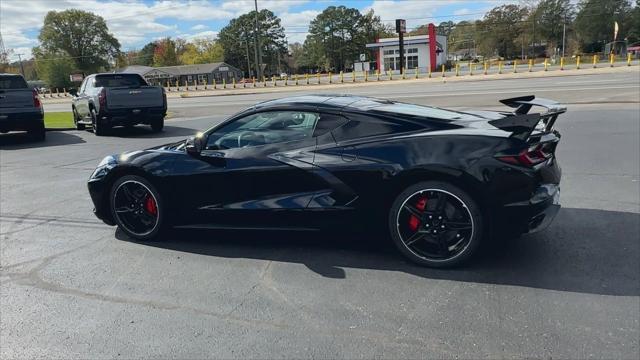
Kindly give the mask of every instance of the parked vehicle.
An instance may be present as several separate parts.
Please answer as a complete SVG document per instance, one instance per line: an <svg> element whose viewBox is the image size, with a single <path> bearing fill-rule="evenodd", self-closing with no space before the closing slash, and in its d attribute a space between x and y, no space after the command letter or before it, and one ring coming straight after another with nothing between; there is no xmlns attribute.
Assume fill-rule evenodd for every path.
<svg viewBox="0 0 640 360"><path fill-rule="evenodd" d="M469 258L487 235L528 233L543 230L558 212L561 172L554 152L561 136L553 128L557 116L567 110L555 102L530 96L501 100L515 112L468 111L462 112L364 97L316 95L286 98L258 104L195 137L168 145L104 158L90 177L88 185L96 216L108 224L117 226L131 238L145 241L160 237L167 227L192 228L311 230L343 228L386 228L398 249L408 258L420 264L439 267L456 265ZM527 114L533 105L548 108L545 113Z"/></svg>
<svg viewBox="0 0 640 360"><path fill-rule="evenodd" d="M113 126L133 126L137 124L149 124L154 131L158 132L163 129L167 108L167 100L163 87L151 86L138 74L120 73L105 73L91 75L84 79L78 91L70 91L73 96L72 107L74 122L78 130L83 130L87 126L91 126L97 136L105 135Z"/></svg>
<svg viewBox="0 0 640 360"><path fill-rule="evenodd" d="M5 133L12 131L26 131L34 140L41 141L45 140L46 135L44 121L44 112L37 91L28 87L27 83L21 75L0 73L0 132Z"/></svg>

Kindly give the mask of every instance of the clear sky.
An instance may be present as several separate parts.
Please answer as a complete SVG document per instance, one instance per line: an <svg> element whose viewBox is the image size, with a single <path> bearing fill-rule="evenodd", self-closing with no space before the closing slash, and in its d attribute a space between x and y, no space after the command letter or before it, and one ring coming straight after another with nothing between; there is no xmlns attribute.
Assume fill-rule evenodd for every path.
<svg viewBox="0 0 640 360"><path fill-rule="evenodd" d="M233 18L254 9L254 0L166 0L162 1L140 0L0 0L0 30L6 47L24 55L23 59L31 57L31 48L38 43L37 36L45 15L48 11L75 8L93 12L106 18L110 31L120 40L123 50L139 49L149 41L168 36L188 39L213 36ZM386 22L392 23L396 18L406 18L409 29L430 22L437 23L450 20L457 21L481 18L483 13L495 6L509 2L514 3L519 1L480 0L476 1L458 0L452 1L430 0L258 0L258 7L271 9L281 18L289 42L304 42L309 22L326 7L333 5L343 5L356 8L364 12L371 8Z"/></svg>

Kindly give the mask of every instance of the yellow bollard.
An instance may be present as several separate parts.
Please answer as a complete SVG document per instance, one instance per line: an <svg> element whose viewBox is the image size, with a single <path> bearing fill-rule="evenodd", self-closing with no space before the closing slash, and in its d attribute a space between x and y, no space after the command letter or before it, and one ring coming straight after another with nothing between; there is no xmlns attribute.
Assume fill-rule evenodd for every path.
<svg viewBox="0 0 640 360"><path fill-rule="evenodd" d="M469 62L469 76L473 76L473 65L474 65L470 60Z"/></svg>
<svg viewBox="0 0 640 360"><path fill-rule="evenodd" d="M66 88L63 88L63 96L66 97L68 96L66 90Z"/></svg>
<svg viewBox="0 0 640 360"><path fill-rule="evenodd" d="M456 64L455 73L456 78L458 75L459 77L459 71L460 67L459 64Z"/></svg>
<svg viewBox="0 0 640 360"><path fill-rule="evenodd" d="M295 85L298 86L299 84L299 76L297 73L295 76Z"/></svg>
<svg viewBox="0 0 640 360"><path fill-rule="evenodd" d="M405 70L403 67L401 70L401 79L404 80L405 78Z"/></svg>
<svg viewBox="0 0 640 360"><path fill-rule="evenodd" d="M614 67L615 54L614 56L614 54L610 54L610 67Z"/></svg>
<svg viewBox="0 0 640 360"><path fill-rule="evenodd" d="M340 71L339 78L339 80L341 84L344 83L344 72L342 71Z"/></svg>
<svg viewBox="0 0 640 360"><path fill-rule="evenodd" d="M263 83L263 87L267 87L267 81L266 76L263 75L262 81Z"/></svg>
<svg viewBox="0 0 640 360"><path fill-rule="evenodd" d="M580 56L577 56L576 61L576 69L580 69Z"/></svg>
<svg viewBox="0 0 640 360"><path fill-rule="evenodd" d="M533 63L533 59L529 59L528 70L530 72L532 72Z"/></svg>
<svg viewBox="0 0 640 360"><path fill-rule="evenodd" d="M627 66L631 66L632 58L631 53L628 53L627 56Z"/></svg>
<svg viewBox="0 0 640 360"><path fill-rule="evenodd" d="M193 84L194 82L194 89L197 90L198 90L197 84L197 80L194 79Z"/></svg>
<svg viewBox="0 0 640 360"><path fill-rule="evenodd" d="M284 77L284 86L288 86L288 75Z"/></svg>
<svg viewBox="0 0 640 360"><path fill-rule="evenodd" d="M444 63L441 67L442 71L442 76L444 79L445 75L445 66Z"/></svg>
<svg viewBox="0 0 640 360"><path fill-rule="evenodd" d="M226 89L226 78L223 78L223 89Z"/></svg>
<svg viewBox="0 0 640 360"><path fill-rule="evenodd" d="M367 71L363 71L364 81L367 82L368 82L368 73Z"/></svg>
<svg viewBox="0 0 640 360"><path fill-rule="evenodd" d="M432 73L431 66L429 66L428 69L428 78L432 78Z"/></svg>
<svg viewBox="0 0 640 360"><path fill-rule="evenodd" d="M564 70L564 57L561 57L560 62L560 70Z"/></svg>
<svg viewBox="0 0 640 360"><path fill-rule="evenodd" d="M232 80L232 85L235 90L236 87L236 81L235 76Z"/></svg>
<svg viewBox="0 0 640 360"><path fill-rule="evenodd" d="M319 85L321 81L321 76L319 71L317 74L317 84Z"/></svg>
<svg viewBox="0 0 640 360"><path fill-rule="evenodd" d="M548 60L546 57L544 60L544 71L548 71Z"/></svg>
<svg viewBox="0 0 640 360"><path fill-rule="evenodd" d="M254 89L257 85L256 84L256 78L254 77L252 77L252 81Z"/></svg>
<svg viewBox="0 0 640 360"><path fill-rule="evenodd" d="M418 79L419 77L419 69L417 66L415 69L415 79Z"/></svg>
<svg viewBox="0 0 640 360"><path fill-rule="evenodd" d="M518 59L514 60L513 67L513 73L517 73L517 60Z"/></svg>
<svg viewBox="0 0 640 360"><path fill-rule="evenodd" d="M309 85L309 75L310 74L306 73L305 72L306 84Z"/></svg>
<svg viewBox="0 0 640 360"><path fill-rule="evenodd" d="M379 81L380 81L380 72L378 68L376 71L376 80Z"/></svg>
<svg viewBox="0 0 640 360"><path fill-rule="evenodd" d="M213 80L213 85L212 83L213 87L214 91L217 87L216 85L216 81L214 78Z"/></svg>
<svg viewBox="0 0 640 360"><path fill-rule="evenodd" d="M273 87L277 87L277 84L275 75L273 76L272 77L272 83Z"/></svg>
<svg viewBox="0 0 640 360"><path fill-rule="evenodd" d="M393 80L393 74L392 70L389 70L389 80Z"/></svg>
<svg viewBox="0 0 640 360"><path fill-rule="evenodd" d="M487 75L488 71L488 64L486 60L484 63L484 75Z"/></svg>
<svg viewBox="0 0 640 360"><path fill-rule="evenodd" d="M356 81L357 74L355 70L353 70L352 73L352 83L355 83Z"/></svg>
<svg viewBox="0 0 640 360"><path fill-rule="evenodd" d="M594 68L598 67L597 66L597 55L593 55L592 58L593 69Z"/></svg>
<svg viewBox="0 0 640 360"><path fill-rule="evenodd" d="M499 61L498 64L498 74L502 74L502 61Z"/></svg>

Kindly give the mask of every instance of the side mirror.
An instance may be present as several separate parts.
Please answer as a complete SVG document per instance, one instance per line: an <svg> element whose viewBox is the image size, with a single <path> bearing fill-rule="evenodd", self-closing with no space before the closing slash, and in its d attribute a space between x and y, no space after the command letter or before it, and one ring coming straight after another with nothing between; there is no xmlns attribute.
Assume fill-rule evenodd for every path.
<svg viewBox="0 0 640 360"><path fill-rule="evenodd" d="M192 136L187 139L186 141L185 148L187 153L195 156L200 154L203 148L204 138L205 137L201 134L197 134L196 136Z"/></svg>
<svg viewBox="0 0 640 360"><path fill-rule="evenodd" d="M68 90L68 93L73 96L76 97L78 94L78 92L76 88L72 88Z"/></svg>

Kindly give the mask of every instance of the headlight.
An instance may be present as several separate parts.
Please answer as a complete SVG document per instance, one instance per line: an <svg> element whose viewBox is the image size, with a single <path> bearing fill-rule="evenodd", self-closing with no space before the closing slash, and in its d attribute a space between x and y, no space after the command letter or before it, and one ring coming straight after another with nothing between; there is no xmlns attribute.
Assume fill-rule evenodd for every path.
<svg viewBox="0 0 640 360"><path fill-rule="evenodd" d="M109 165L116 165L117 163L114 157L112 156L108 156L104 158L103 158L99 164L97 165L97 169L98 168Z"/></svg>
<svg viewBox="0 0 640 360"><path fill-rule="evenodd" d="M111 169L117 165L117 163L116 159L112 156L107 156L99 163L97 167L92 174L90 178L91 179L96 179L104 177Z"/></svg>

